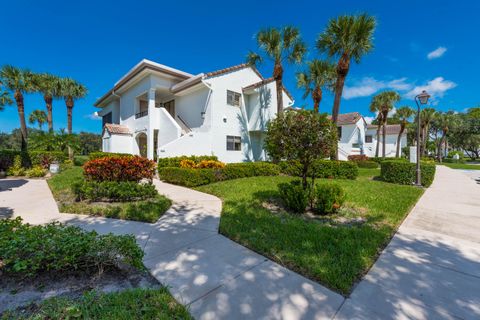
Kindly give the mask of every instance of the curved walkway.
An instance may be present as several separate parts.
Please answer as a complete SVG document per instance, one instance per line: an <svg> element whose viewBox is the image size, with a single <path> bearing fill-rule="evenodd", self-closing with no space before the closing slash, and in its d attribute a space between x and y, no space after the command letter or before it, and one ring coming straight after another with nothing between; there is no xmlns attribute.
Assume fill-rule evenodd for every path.
<svg viewBox="0 0 480 320"><path fill-rule="evenodd" d="M163 284L167 286L178 301L188 306L195 319L319 319L332 318L345 299L342 296L281 266L219 234L218 229L222 205L221 200L213 196L189 189L164 183L157 180L154 182L159 192L173 200L174 204L157 222L153 224L72 214L60 214L45 180L0 180L0 217L10 217L21 216L26 223L41 224L53 221L59 221L79 226L88 230L95 230L100 233L134 234L139 244L145 251L144 263L151 273Z"/></svg>

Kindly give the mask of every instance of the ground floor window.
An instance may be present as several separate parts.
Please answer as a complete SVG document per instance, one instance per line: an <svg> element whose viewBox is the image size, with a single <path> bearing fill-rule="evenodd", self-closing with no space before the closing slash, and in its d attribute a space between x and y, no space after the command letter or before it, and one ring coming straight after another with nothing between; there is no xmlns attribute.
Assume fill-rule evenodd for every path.
<svg viewBox="0 0 480 320"><path fill-rule="evenodd" d="M241 137L239 136L227 136L226 139L226 146L227 150L232 151L240 151L241 149Z"/></svg>
<svg viewBox="0 0 480 320"><path fill-rule="evenodd" d="M373 140L372 135L366 135L365 138L365 142L367 143L371 143Z"/></svg>

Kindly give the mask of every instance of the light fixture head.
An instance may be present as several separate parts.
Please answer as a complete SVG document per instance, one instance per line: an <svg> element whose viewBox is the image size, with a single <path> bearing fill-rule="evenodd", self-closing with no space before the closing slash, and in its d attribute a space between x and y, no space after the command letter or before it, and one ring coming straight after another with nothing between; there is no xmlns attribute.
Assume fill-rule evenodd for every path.
<svg viewBox="0 0 480 320"><path fill-rule="evenodd" d="M427 104L428 100L430 97L430 95L424 90L418 95L417 96L417 97L421 104L423 105Z"/></svg>

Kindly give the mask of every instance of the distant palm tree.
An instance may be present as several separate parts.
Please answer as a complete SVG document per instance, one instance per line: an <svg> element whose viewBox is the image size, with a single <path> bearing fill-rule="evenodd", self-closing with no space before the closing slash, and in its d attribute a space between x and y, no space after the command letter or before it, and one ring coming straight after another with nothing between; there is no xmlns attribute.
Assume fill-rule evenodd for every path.
<svg viewBox="0 0 480 320"><path fill-rule="evenodd" d="M394 103L400 100L400 96L397 92L393 91L385 91L380 93L373 97L371 102L370 109L373 112L378 112L379 116L378 119L379 121L377 129L377 145L376 156L378 156L378 147L379 145L378 140L379 136L380 126L382 127L382 157L385 158L386 154L386 128L387 124L388 114L394 107Z"/></svg>
<svg viewBox="0 0 480 320"><path fill-rule="evenodd" d="M81 99L87 95L88 91L86 87L74 80L70 78L63 78L58 81L59 87L59 94L64 98L67 109L67 133L72 135L72 114L75 100ZM73 160L73 150L69 146L69 158Z"/></svg>
<svg viewBox="0 0 480 320"><path fill-rule="evenodd" d="M442 133L442 135L438 142L437 155L438 159L441 164L442 161L442 145L446 145L446 141L447 135L451 129L455 126L456 122L456 119L454 114L450 112L446 113L438 113L436 117L437 126L441 129Z"/></svg>
<svg viewBox="0 0 480 320"><path fill-rule="evenodd" d="M311 94L314 105L314 110L317 114L319 111L319 105L322 99L323 92L321 88L333 89L333 85L336 79L336 74L335 65L327 61L315 59L314 60L307 62L307 70L297 73L297 87L304 90L304 99Z"/></svg>
<svg viewBox="0 0 480 320"><path fill-rule="evenodd" d="M36 90L42 94L46 105L47 112L47 116L48 128L51 133L54 130L53 125L52 105L53 99L59 97L59 88L60 90L59 82L59 78L53 75L46 73L36 74L34 77L35 87L36 85Z"/></svg>
<svg viewBox="0 0 480 320"><path fill-rule="evenodd" d="M22 151L26 151L28 134L25 120L24 103L24 94L29 93L34 91L33 78L33 74L28 70L19 68L9 65L5 65L0 70L0 78L2 83L9 91L13 92L13 96L16 103L20 122L21 136L21 147Z"/></svg>
<svg viewBox="0 0 480 320"><path fill-rule="evenodd" d="M305 43L302 41L299 29L291 26L287 26L280 29L276 28L269 28L259 31L256 35L257 44L263 55L250 51L247 56L247 63L253 66L263 62L265 58L272 60L274 65L273 72L273 77L276 84L277 106L277 113L279 114L283 112L283 63L300 63L303 59L303 57L307 50Z"/></svg>
<svg viewBox="0 0 480 320"><path fill-rule="evenodd" d="M340 111L340 103L346 78L349 72L351 59L358 63L360 62L362 57L373 50L373 35L376 25L376 18L365 14L359 15L343 15L330 20L325 30L319 36L316 43L317 49L322 53L327 53L329 57L338 57L337 68L337 77L335 87L335 96L332 111L332 121L337 124L338 115ZM338 147L337 145L335 157L338 159Z"/></svg>
<svg viewBox="0 0 480 320"><path fill-rule="evenodd" d="M39 129L42 130L42 127L45 122L47 122L47 114L42 110L33 110L29 117L29 123L31 124L38 123Z"/></svg>
<svg viewBox="0 0 480 320"><path fill-rule="evenodd" d="M377 115L376 120L377 124L376 135L376 146L375 157L379 157L380 137L380 131L383 124L383 115L381 112L381 100L376 96L374 96L371 101L370 106L370 111L376 113Z"/></svg>
<svg viewBox="0 0 480 320"><path fill-rule="evenodd" d="M400 121L400 131L398 135L397 139L396 158L400 157L400 148L401 138L405 130L405 129L409 122L409 119L414 115L415 111L411 108L408 106L404 106L397 109L395 114L394 117Z"/></svg>
<svg viewBox="0 0 480 320"><path fill-rule="evenodd" d="M430 123L434 120L436 112L435 109L431 108L426 108L421 111L420 115L421 125L421 154L427 155L427 144L429 140L429 135Z"/></svg>

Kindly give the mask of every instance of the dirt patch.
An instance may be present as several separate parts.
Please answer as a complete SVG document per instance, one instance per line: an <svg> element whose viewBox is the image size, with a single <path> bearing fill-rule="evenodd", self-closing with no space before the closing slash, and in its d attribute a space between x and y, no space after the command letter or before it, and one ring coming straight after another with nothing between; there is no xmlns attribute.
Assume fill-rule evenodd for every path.
<svg viewBox="0 0 480 320"><path fill-rule="evenodd" d="M39 303L46 299L54 297L60 297L77 298L81 297L84 292L92 290L105 293L112 292L116 292L133 288L156 288L161 286L155 278L150 275L147 271L107 271L101 274L95 274L75 273L58 275L53 273L44 274L33 279L21 279L0 275L0 314L9 309L17 309L19 312L26 311L32 308L32 303Z"/></svg>

